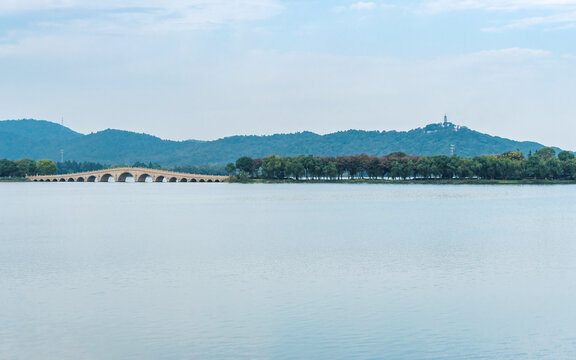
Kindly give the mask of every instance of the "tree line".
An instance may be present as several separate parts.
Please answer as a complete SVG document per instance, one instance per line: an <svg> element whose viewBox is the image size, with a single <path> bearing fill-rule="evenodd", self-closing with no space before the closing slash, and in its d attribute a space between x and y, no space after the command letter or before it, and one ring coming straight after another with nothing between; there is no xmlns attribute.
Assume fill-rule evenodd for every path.
<svg viewBox="0 0 576 360"><path fill-rule="evenodd" d="M129 167L129 165L120 164L108 165L95 162L82 162L74 161L54 162L50 160L40 160L37 162L32 159L11 160L5 159L0 159L0 178L23 178L27 176L42 175L69 174L74 173L96 171L110 168L125 167ZM150 162L149 163L137 162L130 167L135 167L174 171L176 172L204 174L209 175L225 175L226 172L223 165L206 165L192 166L188 165L171 167L163 167L159 164Z"/></svg>
<svg viewBox="0 0 576 360"><path fill-rule="evenodd" d="M274 155L256 159L244 156L231 163L227 164L225 168L230 176L272 179L318 180L336 180L361 178L376 179L478 179L501 180L543 179L556 180L576 180L576 160L573 152L563 151L556 156L554 148L543 148L526 156L517 150L495 155L486 155L468 158L457 156L438 155L434 156L409 156L401 152L396 152L380 157L363 154L359 155L331 157L321 157L310 155L303 155L295 157L282 157Z"/></svg>
<svg viewBox="0 0 576 360"><path fill-rule="evenodd" d="M27 176L38 175L51 175L57 173L57 166L52 160L40 160L37 162L32 159L23 159L14 161L6 159L0 159L0 178L23 178Z"/></svg>

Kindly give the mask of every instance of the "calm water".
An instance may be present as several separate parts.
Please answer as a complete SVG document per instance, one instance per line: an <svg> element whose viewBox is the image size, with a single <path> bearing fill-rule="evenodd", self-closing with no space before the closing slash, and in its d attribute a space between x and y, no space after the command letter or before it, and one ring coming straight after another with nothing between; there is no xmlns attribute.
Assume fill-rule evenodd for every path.
<svg viewBox="0 0 576 360"><path fill-rule="evenodd" d="M0 185L0 360L135 359L576 359L576 186L437 186L399 185L298 185L25 183Z"/></svg>

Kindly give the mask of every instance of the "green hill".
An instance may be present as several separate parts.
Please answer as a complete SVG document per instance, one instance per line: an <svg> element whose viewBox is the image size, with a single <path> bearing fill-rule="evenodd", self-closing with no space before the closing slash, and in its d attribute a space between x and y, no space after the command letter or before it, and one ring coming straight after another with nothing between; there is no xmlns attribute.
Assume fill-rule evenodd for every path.
<svg viewBox="0 0 576 360"><path fill-rule="evenodd" d="M320 156L354 155L363 153L380 156L399 151L412 155L450 155L452 147L455 154L466 157L488 154L496 154L518 149L525 154L535 151L545 146L535 142L521 142L485 134L447 122L440 124L432 124L405 132L395 131L372 131L350 130L323 135L307 132L261 136L234 136L211 141L172 141L145 134L110 129L86 135L75 132L61 125L45 121L29 120L0 120L0 158L17 159L23 158L59 160L61 148L65 153L65 159L113 164L121 163L130 164L137 161L154 162L164 165L176 165L221 164L232 161L244 155L256 158L274 154L285 156L294 156L302 154L312 154Z"/></svg>

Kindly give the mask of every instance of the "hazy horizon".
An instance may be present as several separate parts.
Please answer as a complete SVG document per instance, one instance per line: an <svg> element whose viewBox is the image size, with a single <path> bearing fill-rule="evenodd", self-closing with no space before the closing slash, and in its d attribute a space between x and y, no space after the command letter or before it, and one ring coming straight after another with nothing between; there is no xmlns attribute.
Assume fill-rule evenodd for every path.
<svg viewBox="0 0 576 360"><path fill-rule="evenodd" d="M211 140L233 135L288 133L307 131L323 134L349 129L405 131L440 121L446 111L451 122L491 135L574 149L572 135L576 128L572 96L576 89L576 0L484 0L336 1L332 2L285 0L191 0L105 1L9 0L0 3L0 73L4 85L0 90L0 119L35 118L60 123L63 116L65 125L84 134L109 128L148 133L168 140Z"/></svg>

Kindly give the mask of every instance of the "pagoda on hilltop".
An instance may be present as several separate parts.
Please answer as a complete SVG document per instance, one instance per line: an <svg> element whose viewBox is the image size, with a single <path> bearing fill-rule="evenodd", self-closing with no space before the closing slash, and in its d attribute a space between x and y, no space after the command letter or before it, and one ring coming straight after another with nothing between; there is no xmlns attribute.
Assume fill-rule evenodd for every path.
<svg viewBox="0 0 576 360"><path fill-rule="evenodd" d="M455 132L461 130L459 129L465 128L450 122L448 120L447 114L445 114L443 120L443 122L439 123L435 123L425 126L423 130L427 133L434 133L440 131L450 130Z"/></svg>

